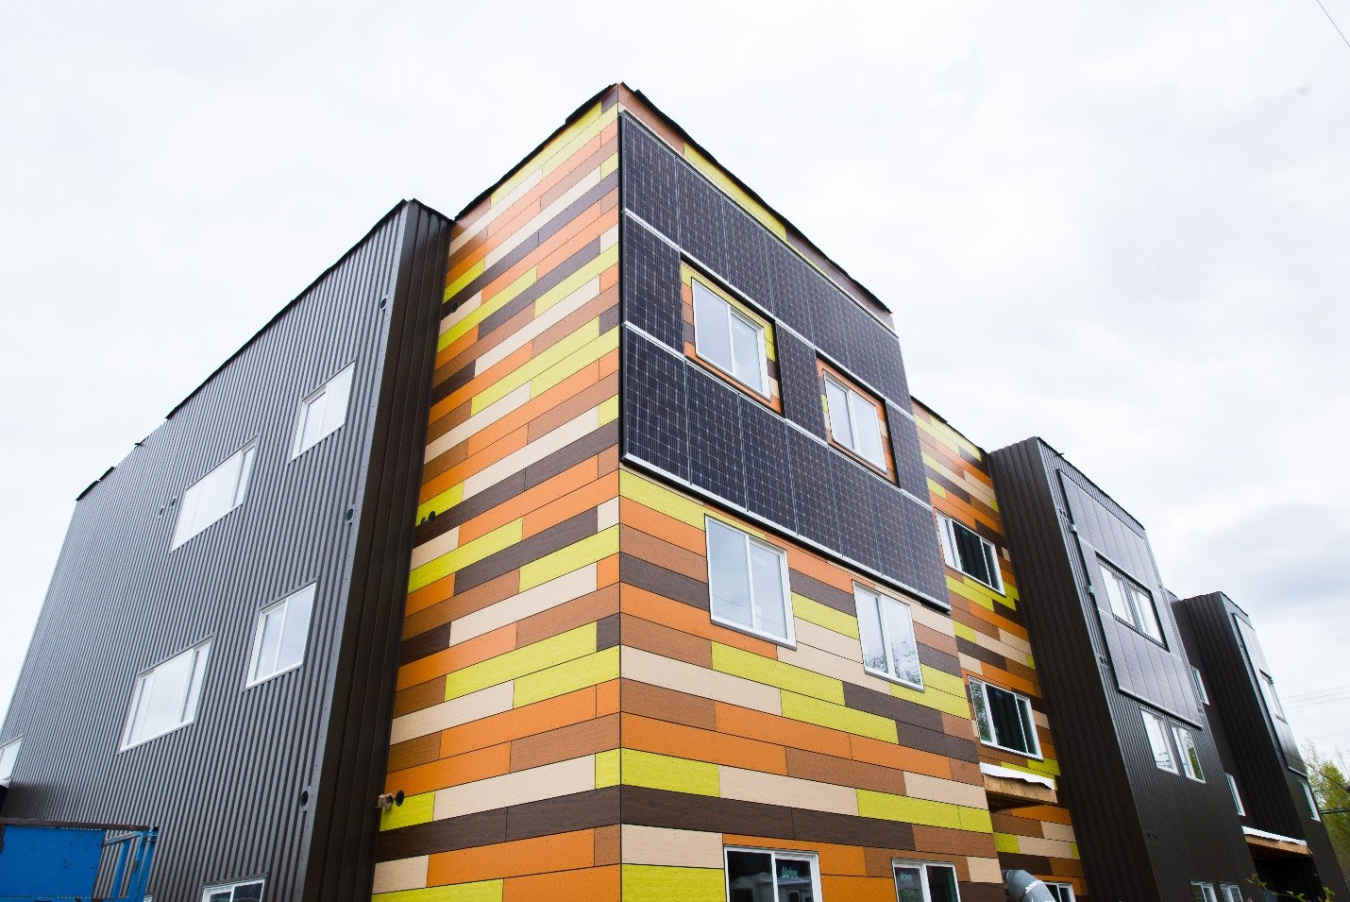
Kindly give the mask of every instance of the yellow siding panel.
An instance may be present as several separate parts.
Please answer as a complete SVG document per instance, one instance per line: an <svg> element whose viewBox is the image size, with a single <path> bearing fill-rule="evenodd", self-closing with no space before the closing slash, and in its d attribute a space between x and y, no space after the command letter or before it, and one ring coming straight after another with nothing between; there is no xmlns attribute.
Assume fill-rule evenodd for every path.
<svg viewBox="0 0 1350 902"><path fill-rule="evenodd" d="M420 522L432 512L442 513L459 504L463 498L464 484L460 483L440 493L419 506L415 516L415 523Z"/></svg>
<svg viewBox="0 0 1350 902"><path fill-rule="evenodd" d="M628 785L716 797L720 795L719 767L715 764L627 749L622 749L621 754L621 778L624 785Z"/></svg>
<svg viewBox="0 0 1350 902"><path fill-rule="evenodd" d="M520 591L526 591L619 552L619 527L615 525L521 567Z"/></svg>
<svg viewBox="0 0 1350 902"><path fill-rule="evenodd" d="M515 520L481 536L413 570L409 578L409 592L414 591L463 568L503 550L521 541L523 533L523 520Z"/></svg>
<svg viewBox="0 0 1350 902"><path fill-rule="evenodd" d="M501 399L548 369L595 340L600 334L598 319L592 320L544 351L485 388L472 398L471 412L475 414Z"/></svg>
<svg viewBox="0 0 1350 902"><path fill-rule="evenodd" d="M517 679L514 685L514 707L521 707L583 688L619 678L619 648L616 646L581 658L575 659Z"/></svg>
<svg viewBox="0 0 1350 902"><path fill-rule="evenodd" d="M860 638L858 623L856 618L794 592L792 598L793 612L796 617L854 639Z"/></svg>
<svg viewBox="0 0 1350 902"><path fill-rule="evenodd" d="M595 754L595 789L619 785L621 781L621 765L620 750L616 749Z"/></svg>
<svg viewBox="0 0 1350 902"><path fill-rule="evenodd" d="M844 704L843 681L756 654L714 642L712 647L713 669L717 671L840 705Z"/></svg>
<svg viewBox="0 0 1350 902"><path fill-rule="evenodd" d="M785 691L781 694L782 714L787 718L843 731L892 743L899 743L895 720Z"/></svg>
<svg viewBox="0 0 1350 902"><path fill-rule="evenodd" d="M628 470L623 470L620 474L620 494L653 510L702 530L706 529L705 512L703 506Z"/></svg>
<svg viewBox="0 0 1350 902"><path fill-rule="evenodd" d="M379 830L384 831L429 822L433 819L434 803L434 791L405 797L402 805L391 808L381 813Z"/></svg>
<svg viewBox="0 0 1350 902"><path fill-rule="evenodd" d="M531 268L489 299L479 304L467 313L438 337L437 351L443 350L470 331L490 315L505 306L532 285L537 280L537 268ZM482 261L473 268L481 269ZM447 300L454 295L447 292ZM464 275L456 283L463 282Z"/></svg>
<svg viewBox="0 0 1350 902"><path fill-rule="evenodd" d="M541 372L531 380L531 398L537 397L575 373L618 348L619 329L617 327L601 335Z"/></svg>
<svg viewBox="0 0 1350 902"><path fill-rule="evenodd" d="M569 631L500 655L449 674L446 678L445 697L447 701L572 660L592 654L596 651L596 623L590 623Z"/></svg>
<svg viewBox="0 0 1350 902"><path fill-rule="evenodd" d="M724 874L723 870L642 865L622 865L622 897L625 902L704 902L721 902L725 899Z"/></svg>
<svg viewBox="0 0 1350 902"><path fill-rule="evenodd" d="M411 890L372 895L372 902L501 902L503 895L503 880L491 880Z"/></svg>
<svg viewBox="0 0 1350 902"><path fill-rule="evenodd" d="M989 822L989 816L987 811L944 803L867 790L858 789L859 811L861 816L954 829L992 832L992 827L981 827Z"/></svg>

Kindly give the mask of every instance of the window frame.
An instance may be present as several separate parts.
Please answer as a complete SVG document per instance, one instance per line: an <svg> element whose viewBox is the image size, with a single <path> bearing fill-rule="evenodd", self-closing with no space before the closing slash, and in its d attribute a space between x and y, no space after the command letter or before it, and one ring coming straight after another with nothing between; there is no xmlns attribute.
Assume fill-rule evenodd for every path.
<svg viewBox="0 0 1350 902"><path fill-rule="evenodd" d="M796 648L794 615L792 603L787 551L711 514L705 514L705 540L708 573L709 613L712 621L721 626L761 638L786 647ZM713 590L713 531L719 527L740 535L746 544L747 581L750 587L751 625L742 624L719 615L716 610L716 596ZM757 545L774 553L779 563L782 597L781 602L787 636L780 636L753 625L758 618L755 603L754 570L749 551L751 545Z"/></svg>
<svg viewBox="0 0 1350 902"><path fill-rule="evenodd" d="M1044 884L1051 893L1056 898L1056 902L1075 902L1076 896L1075 896L1073 884L1064 882L1055 882L1043 881ZM1067 892L1067 898L1062 894ZM1059 893L1054 892L1058 889Z"/></svg>
<svg viewBox="0 0 1350 902"><path fill-rule="evenodd" d="M12 782L13 775L16 770L23 743L24 736L20 735L0 745L0 786L7 785ZM10 754L10 749L13 749L12 756L7 766L5 762L6 755Z"/></svg>
<svg viewBox="0 0 1350 902"><path fill-rule="evenodd" d="M968 677L968 695L972 708L972 715L975 721L977 736L982 744L1008 752L1037 760L1044 760L1033 709L1029 696L998 686L982 678ZM1028 731L1035 751L1025 751L997 742L997 728L988 705L988 700L984 690L992 689L1009 694L1014 697L1020 713L1024 715L1024 728ZM989 726L992 739L986 740L980 728L980 720L975 709L979 706L971 687L977 685L982 687L980 698L984 705L985 720Z"/></svg>
<svg viewBox="0 0 1350 902"><path fill-rule="evenodd" d="M1230 884L1220 884L1219 891L1223 898L1223 902L1243 902L1243 898L1241 893L1241 889L1238 885Z"/></svg>
<svg viewBox="0 0 1350 902"><path fill-rule="evenodd" d="M930 867L946 869L952 872L953 879L952 884L955 889L958 902L960 901L959 877L954 864L948 862L934 861L926 861L897 858L893 858L891 863L892 875L892 886L898 898L899 888L896 882L895 871L900 868L917 868L921 873L921 888L923 896L923 902L931 902L931 897L927 872Z"/></svg>
<svg viewBox="0 0 1350 902"><path fill-rule="evenodd" d="M893 646L890 633L891 625L883 613L884 603L889 602L904 610L908 625L908 639L917 664L919 646L914 629L914 621L911 604L893 596L855 582L854 587L855 608L859 608L865 603L864 596L872 596L875 600L880 636L888 670L879 671L869 666L865 645L863 649L863 666L867 673L919 691L925 691L921 662L917 681L913 682L900 675L893 659ZM861 624L862 619L859 613L860 631L860 646L863 641Z"/></svg>
<svg viewBox="0 0 1350 902"><path fill-rule="evenodd" d="M1234 776L1230 773L1225 772L1226 780L1230 790L1237 814L1241 817L1245 817L1246 813L1244 805Z"/></svg>
<svg viewBox="0 0 1350 902"><path fill-rule="evenodd" d="M356 361L353 360L333 374L309 395L300 401L291 446L290 460L297 459L345 426L351 407L351 397L354 380ZM331 386L346 375L345 397L343 401L341 421L320 435L308 445L302 445L310 405L327 395ZM327 413L327 405L324 409L325 417Z"/></svg>
<svg viewBox="0 0 1350 902"><path fill-rule="evenodd" d="M939 538L945 564L980 584L1006 597L1006 588L1002 578L999 553L998 548L975 531L951 517L935 510L938 524ZM962 529L980 542L986 555L986 561L997 584L992 584L969 572L963 567L955 532L956 527Z"/></svg>
<svg viewBox="0 0 1350 902"><path fill-rule="evenodd" d="M1190 666L1193 683L1194 683L1198 698L1202 705L1210 705L1210 698L1201 672L1199 668L1192 664Z"/></svg>
<svg viewBox="0 0 1350 902"><path fill-rule="evenodd" d="M211 895L222 892L229 891L232 902L234 893L238 889L255 885L260 886L259 897L259 902L266 902L266 880L262 878L252 878L228 883L207 885L203 887L202 896L202 902L210 902Z"/></svg>
<svg viewBox="0 0 1350 902"><path fill-rule="evenodd" d="M1177 752L1182 774L1194 782L1205 783L1203 768L1199 761L1199 754L1191 730L1178 724L1170 723L1174 746ZM1190 752L1195 753L1192 761Z"/></svg>
<svg viewBox="0 0 1350 902"><path fill-rule="evenodd" d="M1219 902L1213 884L1199 881L1191 881L1191 885L1194 897L1196 889L1200 891L1203 902Z"/></svg>
<svg viewBox="0 0 1350 902"><path fill-rule="evenodd" d="M716 289L704 278L691 273L691 302L694 320L694 350L699 360L706 362L734 381L736 385L743 387L764 401L772 401L770 381L768 370L768 343L767 328ZM705 333L699 326L699 303L700 291L721 304L727 311L727 328L728 346L731 352L730 368L705 352L705 344L702 338ZM735 349L731 318L739 319L755 331L759 366L759 386L753 385L735 373Z"/></svg>
<svg viewBox="0 0 1350 902"><path fill-rule="evenodd" d="M255 620L255 627L246 674L245 690L302 667L307 656L309 636L313 623L313 615L318 583L314 581L258 610ZM292 601L306 594L308 610L305 616L304 630L305 640L301 647L298 661L260 676L257 671L264 633L265 618L271 612L279 608L285 608L277 650L278 657L289 626L290 606Z"/></svg>
<svg viewBox="0 0 1350 902"><path fill-rule="evenodd" d="M1147 709L1141 709L1141 715L1154 760L1157 769L1179 775L1179 757L1173 745L1169 722L1163 717ZM1167 766L1159 762L1158 756L1159 750L1154 738L1160 738L1165 747L1168 758ZM1149 729L1150 720L1157 724L1159 732L1157 737Z"/></svg>
<svg viewBox="0 0 1350 902"><path fill-rule="evenodd" d="M1302 788L1309 810L1309 815L1313 821L1322 822L1321 813L1317 803L1309 781L1304 778L1297 778Z"/></svg>
<svg viewBox="0 0 1350 902"><path fill-rule="evenodd" d="M182 491L170 547L170 552L183 546L237 509L243 504L252 481L252 471L255 467L260 440L255 437L221 460ZM208 522L196 527L191 533L183 535L183 518L189 507L189 493L237 458L241 459L235 476L231 505ZM197 500L192 499L192 520L196 518Z"/></svg>
<svg viewBox="0 0 1350 902"><path fill-rule="evenodd" d="M139 672L133 681L132 691L119 740L118 753L135 748L186 727L196 722L210 658L211 638L207 638ZM133 728L145 694L143 687L146 679L152 677L157 670L182 657L190 654L194 656L187 683L184 688L180 709L182 719L175 725L159 732L132 739Z"/></svg>
<svg viewBox="0 0 1350 902"><path fill-rule="evenodd" d="M879 405L869 396L851 385L843 378L827 368L823 373L825 384L826 422L830 441L870 467L889 476L889 469L886 456L886 441L889 434L888 425L885 421L884 408L879 409ZM860 449L859 430L855 409L857 405L866 406L873 414L876 425L880 459L871 459ZM832 386L845 394L845 410L849 433L847 442L842 440L835 427L833 406L829 403L829 389Z"/></svg>
<svg viewBox="0 0 1350 902"><path fill-rule="evenodd" d="M727 900L731 898L732 890L730 880L729 853L735 852L757 854L767 854L771 856L771 871L773 878L775 899L778 894L777 862L779 858L802 861L810 861L812 865L812 892L814 899L818 902L823 898L821 887L821 877L818 853L802 852L785 849L775 849L747 846L732 845L723 847L723 885Z"/></svg>
<svg viewBox="0 0 1350 902"><path fill-rule="evenodd" d="M1135 632L1165 649L1169 648L1156 600L1150 590L1136 581L1113 563L1097 554L1098 571L1103 581L1102 589L1107 593L1109 610L1116 621L1128 626ZM1158 635L1154 636L1144 626L1144 612L1139 599L1140 594L1147 603L1151 622L1157 629ZM1112 582L1116 583L1123 594L1119 597L1131 616L1125 618L1117 607L1117 596L1111 593L1110 586Z"/></svg>
<svg viewBox="0 0 1350 902"><path fill-rule="evenodd" d="M1288 722L1280 699L1277 692L1273 676L1264 670L1257 670L1258 680L1264 701L1271 716L1283 722Z"/></svg>

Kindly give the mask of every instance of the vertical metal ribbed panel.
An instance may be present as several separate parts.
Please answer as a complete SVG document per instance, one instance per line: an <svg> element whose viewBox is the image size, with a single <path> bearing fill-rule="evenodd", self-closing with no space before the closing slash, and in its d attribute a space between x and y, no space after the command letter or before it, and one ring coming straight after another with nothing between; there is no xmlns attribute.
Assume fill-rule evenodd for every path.
<svg viewBox="0 0 1350 902"><path fill-rule="evenodd" d="M333 832L362 833L374 795L356 811L346 790L383 766L384 735L368 743L363 732L386 730L392 695L362 662L363 642L385 655L406 570L413 509L407 490L390 492L388 502L405 508L377 516L376 472L416 473L422 423L406 402L428 384L435 326L419 308L435 309L409 275L420 267L444 265L444 220L417 204L400 204L361 242L209 378L115 469L84 494L76 509L3 733L24 736L23 753L5 809L6 816L152 823L163 831L151 892L160 899L194 899L209 882L265 877L268 899L301 898L310 855L327 854ZM212 642L196 722L124 752L117 749L137 673L206 639ZM244 688L258 610L315 580L318 585L303 667L250 688ZM233 452L257 439L251 483L242 504L175 550L169 547L183 491ZM300 401L353 360L356 367L345 425L297 458L290 457ZM387 567L403 566L403 576L370 566L392 540L401 551ZM354 850L343 872L357 875L364 855ZM324 898L355 898L345 889ZM316 812L327 829L314 834ZM423 355L420 369L403 358Z"/></svg>
<svg viewBox="0 0 1350 902"><path fill-rule="evenodd" d="M1133 519L1039 439L1031 439L991 453L990 461L1010 548L1017 563L1023 607L1048 710L1055 730L1063 777L1061 792L1073 815L1086 875L1094 897L1125 900L1190 900L1192 880L1243 885L1254 869L1222 775L1222 765L1203 714L1190 714L1201 723L1191 727L1207 780L1203 784L1156 768L1142 720L1144 704L1119 689L1111 654L1089 586L1083 548L1079 546L1063 485L1069 480L1117 522L1104 528L1143 534ZM1169 635L1179 644L1168 616Z"/></svg>

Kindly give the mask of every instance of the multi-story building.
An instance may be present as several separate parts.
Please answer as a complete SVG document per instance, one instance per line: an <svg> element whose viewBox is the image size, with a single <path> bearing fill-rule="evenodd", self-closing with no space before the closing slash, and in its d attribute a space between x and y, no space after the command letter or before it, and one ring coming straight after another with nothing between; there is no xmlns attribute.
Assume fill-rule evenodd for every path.
<svg viewBox="0 0 1350 902"><path fill-rule="evenodd" d="M1308 781L1307 769L1275 687L1275 680L1248 614L1224 594L1219 592L1172 602L1180 632L1193 665L1198 692L1211 723L1227 784L1261 883L1317 899L1329 887L1338 899L1350 895Z"/></svg>
<svg viewBox="0 0 1350 902"><path fill-rule="evenodd" d="M14 778L5 816L153 822L163 833L152 891L157 899L459 901L556 899L994 902L1003 898L1001 870L1024 867L1053 884L1057 898L1191 899L1193 880L1235 884L1253 870L1243 832L1221 783L1168 783L1169 803L1151 801L1158 768L1136 766L1149 710L1190 737L1205 773L1221 769L1169 612L1159 615L1165 694L1108 680L1108 644L1118 675L1143 652L1094 617L1071 526L1041 508L1054 463L1008 477L974 445L912 398L889 310L641 96L618 84L594 97L510 173L451 220L413 201L402 204L172 412L165 423L81 496L0 743ZM1079 474L1071 504L1088 504L1118 582L1163 597L1139 528ZM1112 819L1111 804L1148 813Z"/></svg>

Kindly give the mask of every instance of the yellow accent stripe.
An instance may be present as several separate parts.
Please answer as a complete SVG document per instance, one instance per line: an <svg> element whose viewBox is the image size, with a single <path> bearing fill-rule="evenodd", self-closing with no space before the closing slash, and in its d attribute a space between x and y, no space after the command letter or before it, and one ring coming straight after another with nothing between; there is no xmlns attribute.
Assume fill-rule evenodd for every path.
<svg viewBox="0 0 1350 902"><path fill-rule="evenodd" d="M520 591L528 590L617 553L619 549L619 527L615 525L575 543L522 566L520 578Z"/></svg>
<svg viewBox="0 0 1350 902"><path fill-rule="evenodd" d="M620 750L616 749L595 754L595 785L596 789L619 785L621 776Z"/></svg>
<svg viewBox="0 0 1350 902"><path fill-rule="evenodd" d="M414 521L417 523L434 511L439 515L460 503L463 499L464 485L460 483L447 489L420 505L417 510Z"/></svg>
<svg viewBox="0 0 1350 902"><path fill-rule="evenodd" d="M646 865L622 865L622 899L626 902L720 902L725 899L724 872L719 869L690 868Z"/></svg>
<svg viewBox="0 0 1350 902"><path fill-rule="evenodd" d="M613 647L599 652L566 662L517 679L514 685L514 707L521 707L584 688L619 678L619 647Z"/></svg>
<svg viewBox="0 0 1350 902"><path fill-rule="evenodd" d="M660 513L701 530L705 530L705 510L702 505L657 484L628 470L623 470L620 474L620 495Z"/></svg>
<svg viewBox="0 0 1350 902"><path fill-rule="evenodd" d="M841 706L845 704L842 680L822 675L784 662L737 648L714 642L712 646L713 669L717 671L799 694L816 698Z"/></svg>
<svg viewBox="0 0 1350 902"><path fill-rule="evenodd" d="M537 270L532 267L499 292L467 313L438 338L438 351L443 350L470 330L492 313L500 309L536 282Z"/></svg>
<svg viewBox="0 0 1350 902"><path fill-rule="evenodd" d="M492 880L386 893L373 894L371 902L501 902L503 895L503 879Z"/></svg>
<svg viewBox="0 0 1350 902"><path fill-rule="evenodd" d="M787 718L839 730L888 742L898 744L898 734L895 720L785 691L781 693L782 715Z"/></svg>
<svg viewBox="0 0 1350 902"><path fill-rule="evenodd" d="M539 373L536 378L531 380L530 391L531 398L536 398L548 390L589 365L617 349L619 342L619 329L615 328L599 336L554 365Z"/></svg>
<svg viewBox="0 0 1350 902"><path fill-rule="evenodd" d="M409 579L409 591L414 591L478 561L507 548L521 541L523 532L523 520L515 520L489 532L413 570Z"/></svg>
<svg viewBox="0 0 1350 902"><path fill-rule="evenodd" d="M860 816L946 828L992 833L992 824L987 810L979 809L867 790L857 789Z"/></svg>
<svg viewBox="0 0 1350 902"><path fill-rule="evenodd" d="M860 637L858 622L856 618L816 601L794 592L792 598L794 616L843 635L856 639Z"/></svg>
<svg viewBox="0 0 1350 902"><path fill-rule="evenodd" d="M406 797L401 805L381 812L379 830L383 831L430 822L433 818L435 792L428 792Z"/></svg>
<svg viewBox="0 0 1350 902"><path fill-rule="evenodd" d="M446 286L443 296L444 300L448 300L481 275L485 271L486 265L485 258L477 262L452 282Z"/></svg>
<svg viewBox="0 0 1350 902"><path fill-rule="evenodd" d="M539 316L618 263L618 246L614 245L604 250L596 257L542 295L535 301L535 315Z"/></svg>
<svg viewBox="0 0 1350 902"><path fill-rule="evenodd" d="M472 399L471 412L476 414L530 381L536 376L585 346L600 336L599 318L591 320L550 347L533 357L492 384L485 387Z"/></svg>
<svg viewBox="0 0 1350 902"><path fill-rule="evenodd" d="M451 673L446 678L445 700L449 701L479 690L504 683L595 652L597 628L594 622L569 631L511 651Z"/></svg>
<svg viewBox="0 0 1350 902"><path fill-rule="evenodd" d="M719 769L715 764L627 749L622 749L621 754L621 781L625 785L716 797L720 795Z"/></svg>

